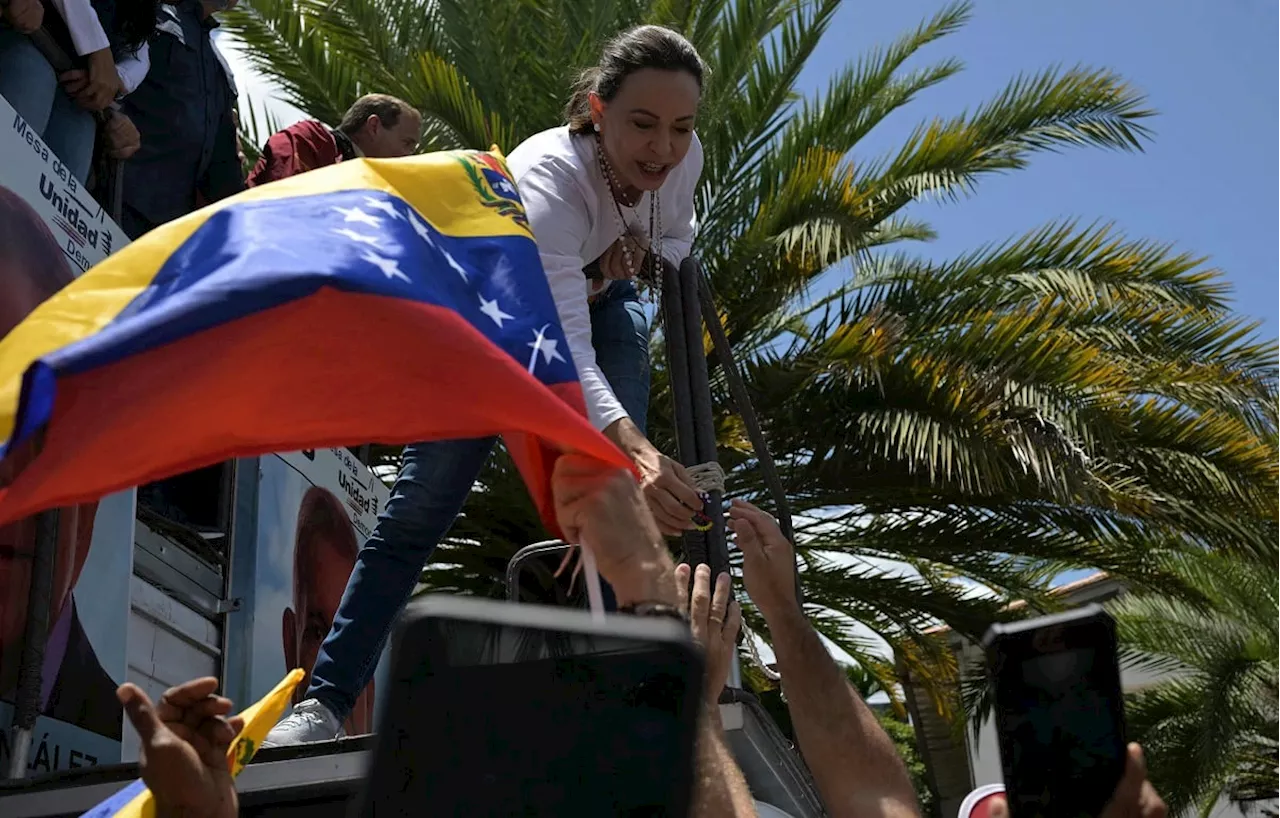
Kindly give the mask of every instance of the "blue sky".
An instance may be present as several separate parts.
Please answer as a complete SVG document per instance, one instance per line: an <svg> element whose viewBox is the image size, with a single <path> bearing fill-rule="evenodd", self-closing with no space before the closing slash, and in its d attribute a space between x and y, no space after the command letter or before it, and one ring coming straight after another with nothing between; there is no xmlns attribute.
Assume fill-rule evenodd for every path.
<svg viewBox="0 0 1280 818"><path fill-rule="evenodd" d="M935 241L910 248L927 257L948 258L1061 218L1110 221L1130 236L1173 242L1180 249L1208 257L1207 264L1222 270L1235 287L1236 310L1264 322L1258 333L1273 340L1277 334L1277 3L1264 0L1167 0L1078 0L1070 4L976 0L971 20L963 29L920 51L906 69L954 56L964 61L965 69L958 75L926 91L867 135L853 156L869 159L897 149L917 124L934 116L952 116L974 108L997 94L1017 73L1080 64L1112 69L1143 92L1159 115L1146 121L1155 136L1142 154L1083 148L1037 156L1026 170L982 181L975 196L956 204L915 205L912 215L929 220L939 234ZM944 5L940 0L899 0L890 3L850 2L843 7L801 77L801 91L816 92L849 60L914 28ZM1073 582L1092 571L1063 573L1054 584Z"/></svg>
<svg viewBox="0 0 1280 818"><path fill-rule="evenodd" d="M1143 154L1084 149L1037 156L1028 170L983 180L975 196L958 204L918 204L912 214L929 220L940 234L936 241L915 248L924 255L945 259L1060 218L1112 221L1130 236L1174 242L1178 248L1205 256L1235 284L1238 310L1265 322L1260 332L1270 339L1277 336L1277 5L1275 0L1079 0L1065 4L1000 0L975 0L972 20L964 29L922 50L907 68L954 56L964 60L965 71L920 95L865 138L855 155L870 159L898 147L916 124L931 117L956 115L993 97L1018 73L1078 64L1111 68L1144 92L1159 115L1146 121L1156 134ZM876 45L888 43L944 6L940 0L878 2L847 1L800 79L802 92L822 89L831 73ZM270 97L272 90L222 37L242 91L259 107L265 103L286 125L302 115Z"/></svg>
<svg viewBox="0 0 1280 818"><path fill-rule="evenodd" d="M954 55L965 62L965 71L918 96L869 135L854 154L869 158L897 148L916 124L934 116L950 116L971 109L997 94L1017 73L1078 64L1111 68L1145 93L1159 115L1146 121L1156 134L1143 154L1078 148L1059 155L1042 154L1024 171L983 180L975 196L961 203L918 205L912 214L930 221L940 235L936 241L915 248L925 255L944 259L1060 218L1111 221L1130 236L1174 242L1178 248L1205 256L1235 284L1238 311L1266 322L1259 331L1269 339L1277 336L1277 6L1274 0L1082 0L1056 4L1007 0L976 0L968 26L921 51L907 68ZM897 0L893 2L848 2L800 78L803 91L818 91L832 72L875 45L888 43L945 5L937 0Z"/></svg>

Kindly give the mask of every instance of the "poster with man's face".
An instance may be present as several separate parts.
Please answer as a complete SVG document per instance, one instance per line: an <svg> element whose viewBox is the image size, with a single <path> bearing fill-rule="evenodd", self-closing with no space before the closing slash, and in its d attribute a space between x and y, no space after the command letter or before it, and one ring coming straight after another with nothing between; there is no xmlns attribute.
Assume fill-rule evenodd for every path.
<svg viewBox="0 0 1280 818"><path fill-rule="evenodd" d="M389 496L389 490L346 449L325 449L266 457L260 458L256 597L252 649L251 698L256 699L274 687L290 668L301 667L308 675L295 691L294 703L303 700L320 647L329 632L359 550L372 531L379 513ZM376 677L357 699L356 707L343 726L348 736L373 732L378 684Z"/></svg>
<svg viewBox="0 0 1280 818"><path fill-rule="evenodd" d="M55 544L55 566L40 692L41 714L28 756L29 775L119 761L122 713L113 691L125 678L134 521L134 493L130 491L62 511ZM0 97L0 189L0 340L37 308L84 270L127 242L120 231L31 128ZM0 526L0 729L9 727L19 684L22 647L28 625L29 597L37 531L35 518ZM35 452L19 447L0 464L0 481L24 467ZM8 769L8 731L0 731L0 769Z"/></svg>

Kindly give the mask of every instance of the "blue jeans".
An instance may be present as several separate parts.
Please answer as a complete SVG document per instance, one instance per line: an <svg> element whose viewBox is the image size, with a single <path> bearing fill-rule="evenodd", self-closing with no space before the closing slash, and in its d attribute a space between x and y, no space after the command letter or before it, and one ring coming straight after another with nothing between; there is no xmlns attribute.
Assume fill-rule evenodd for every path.
<svg viewBox="0 0 1280 818"><path fill-rule="evenodd" d="M45 143L72 175L82 184L86 182L92 161L96 127L92 114L77 105L72 98L62 91L53 68L26 36L0 23L0 93Z"/></svg>
<svg viewBox="0 0 1280 818"><path fill-rule="evenodd" d="M312 672L307 698L316 698L343 721L354 707L355 700L371 679L395 620L406 604L430 555L461 509L494 444L495 437L413 443L404 450L402 466L387 503L370 538L359 553L331 629L320 650ZM648 323L632 283L616 282L591 306L592 341L600 369L631 418L642 431L645 427L649 392Z"/></svg>

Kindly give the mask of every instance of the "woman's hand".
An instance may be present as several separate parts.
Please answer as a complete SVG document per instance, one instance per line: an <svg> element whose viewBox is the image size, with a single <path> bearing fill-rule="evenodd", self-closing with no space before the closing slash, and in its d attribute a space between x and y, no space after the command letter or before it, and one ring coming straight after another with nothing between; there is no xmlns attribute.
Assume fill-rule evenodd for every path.
<svg viewBox="0 0 1280 818"><path fill-rule="evenodd" d="M93 112L105 110L124 89L121 81L110 49L102 49L87 55L88 70L73 70L61 73L60 80L63 88L81 107Z"/></svg>
<svg viewBox="0 0 1280 818"><path fill-rule="evenodd" d="M618 238L602 255L599 260L600 270L606 280L623 280L630 279L644 269L648 250L648 243L642 238L629 233ZM630 250L632 265L629 269L626 260L626 251Z"/></svg>
<svg viewBox="0 0 1280 818"><path fill-rule="evenodd" d="M643 445L628 453L641 473L641 488L647 503L660 529L665 535L672 536L694 528L693 515L703 510L703 501L683 466L660 452L646 440Z"/></svg>
<svg viewBox="0 0 1280 818"><path fill-rule="evenodd" d="M632 460L641 475L640 485L646 502L662 533L670 537L694 528L693 514L703 512L703 500L683 466L657 450L629 418L624 417L605 428L602 432Z"/></svg>

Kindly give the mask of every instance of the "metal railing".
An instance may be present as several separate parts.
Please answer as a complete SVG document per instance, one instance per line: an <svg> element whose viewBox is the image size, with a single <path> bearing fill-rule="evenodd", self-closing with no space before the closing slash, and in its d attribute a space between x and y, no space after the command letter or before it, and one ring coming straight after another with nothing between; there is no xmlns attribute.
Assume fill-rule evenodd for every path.
<svg viewBox="0 0 1280 818"><path fill-rule="evenodd" d="M710 338L715 362L722 373L735 411L741 416L782 532L794 545L795 539L788 499L739 366L716 309L712 289L696 257L689 257L678 267L664 262L660 307L672 399L678 459L686 466L718 461L710 367L703 343L704 328ZM692 566L706 562L715 576L730 569L724 517L718 513L723 500L721 491L712 491L710 500L712 527L709 531L688 531L681 535L685 561ZM523 547L510 561L506 577L508 598L513 602L521 600L520 573L549 556L561 556L571 547L556 540ZM740 672L735 663L729 684L731 688L741 687ZM803 604L803 594L798 570L795 577L797 601ZM599 277L598 268L585 270L588 277Z"/></svg>

